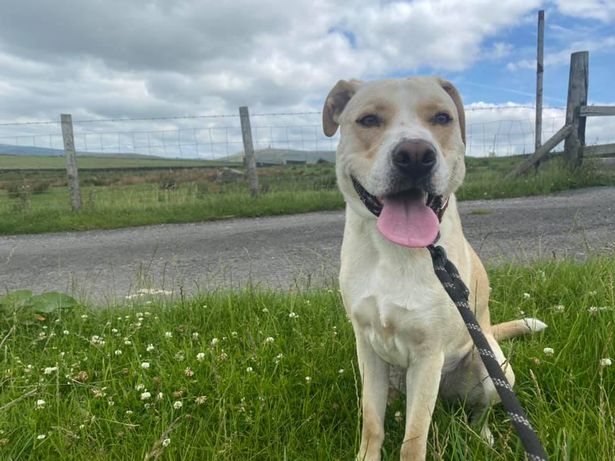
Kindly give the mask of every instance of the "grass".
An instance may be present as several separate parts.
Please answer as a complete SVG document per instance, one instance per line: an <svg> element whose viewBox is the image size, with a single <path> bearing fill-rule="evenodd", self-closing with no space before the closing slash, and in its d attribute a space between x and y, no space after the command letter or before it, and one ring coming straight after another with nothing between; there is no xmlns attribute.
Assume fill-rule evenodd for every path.
<svg viewBox="0 0 615 461"><path fill-rule="evenodd" d="M209 167L221 165L223 163L215 161L208 160L161 158L133 155L78 155L78 166L82 169L153 168L194 167ZM5 170L12 169L16 170L25 169L50 169L65 170L66 166L66 159L62 156L36 156L20 155L0 154L0 169Z"/></svg>
<svg viewBox="0 0 615 461"><path fill-rule="evenodd" d="M323 210L342 209L344 202L336 187L334 165L325 164L260 168L259 175L262 192L259 198L251 198L246 182L241 179L224 177L223 171L211 168L159 171L88 171L81 174L83 206L81 213L72 213L70 209L65 179L61 171L20 172L16 170L0 173L0 235L57 231L114 228L152 224L190 222L237 217L252 217ZM471 158L467 158L468 170L465 183L457 193L460 200L487 199L546 194L567 189L603 185L615 185L615 172L598 168L588 160L584 167L572 173L556 161L552 161L535 174L514 180L504 180L505 174L511 170L518 158Z"/></svg>
<svg viewBox="0 0 615 461"><path fill-rule="evenodd" d="M353 333L345 317L336 289L301 293L286 293L247 289L241 292L215 292L173 303L146 296L109 309L95 310L84 306L51 314L5 310L0 317L0 458L8 460L60 459L65 460L167 459L266 460L352 460L359 443L358 395L360 386L356 368ZM614 258L595 258L583 264L573 262L543 263L526 268L511 266L490 270L493 289L491 309L494 322L532 314L550 325L543 334L502 343L515 369L519 396L552 459L588 461L615 459L615 407L615 366L600 366L601 358L615 358L613 335L615 319ZM489 417L496 442L491 449L468 424L462 406L437 404L429 440L429 460L522 460L522 450L501 408L495 408ZM398 459L403 432L403 401L397 400L387 411L384 460ZM542 351L552 347L553 355Z"/></svg>

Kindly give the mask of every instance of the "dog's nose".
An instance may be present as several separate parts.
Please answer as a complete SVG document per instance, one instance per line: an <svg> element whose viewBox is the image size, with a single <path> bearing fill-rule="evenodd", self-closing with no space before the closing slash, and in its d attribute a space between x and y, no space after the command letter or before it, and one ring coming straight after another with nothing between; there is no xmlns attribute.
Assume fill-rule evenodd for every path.
<svg viewBox="0 0 615 461"><path fill-rule="evenodd" d="M431 143L421 140L407 140L400 143L393 152L392 157L393 164L405 175L415 180L420 179L430 173L436 163L436 153L435 148Z"/></svg>

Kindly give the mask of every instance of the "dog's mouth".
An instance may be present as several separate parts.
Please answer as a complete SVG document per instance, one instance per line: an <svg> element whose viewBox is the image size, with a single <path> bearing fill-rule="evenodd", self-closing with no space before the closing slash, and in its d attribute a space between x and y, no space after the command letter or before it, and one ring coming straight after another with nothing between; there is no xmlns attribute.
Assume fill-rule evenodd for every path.
<svg viewBox="0 0 615 461"><path fill-rule="evenodd" d="M406 247L421 248L429 246L437 240L439 233L439 223L448 203L441 195L435 195L418 188L413 188L382 197L376 197L369 193L355 178L351 177L355 190L363 203L370 212L378 217L377 228L384 237L395 243Z"/></svg>

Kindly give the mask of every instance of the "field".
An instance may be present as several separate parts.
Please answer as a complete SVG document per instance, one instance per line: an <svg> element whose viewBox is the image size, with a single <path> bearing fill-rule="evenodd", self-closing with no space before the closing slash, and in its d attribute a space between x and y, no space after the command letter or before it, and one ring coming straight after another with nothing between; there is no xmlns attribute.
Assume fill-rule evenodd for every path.
<svg viewBox="0 0 615 461"><path fill-rule="evenodd" d="M262 194L257 198L251 197L241 170L202 162L197 166L190 161L168 160L174 166L166 168L152 166L160 160L142 159L124 159L118 164L115 159L95 157L80 163L83 169L80 174L83 205L81 212L73 214L70 210L65 176L62 169L34 171L0 170L0 234L38 233L42 232L122 227L175 222L192 222L233 217L251 217L343 208L343 200L336 188L334 168L332 164L259 167L259 178ZM486 199L545 194L573 188L615 184L615 171L598 168L589 160L583 168L572 173L555 160L543 167L540 172L515 180L506 180L505 176L519 161L519 157L497 158L477 158L467 157L467 178L458 196L461 200ZM138 162L130 170L127 162ZM26 157L21 165L28 165L30 161Z"/></svg>
<svg viewBox="0 0 615 461"><path fill-rule="evenodd" d="M268 460L352 460L359 443L358 377L352 331L345 317L337 289L292 294L248 289L242 292L214 292L194 299L171 303L147 293L112 309L96 310L83 306L37 310L17 295L0 301L0 458L8 460L60 459L64 460L171 459ZM614 255L580 264L572 262L543 263L528 267L499 267L489 271L493 288L491 309L494 322L530 315L544 320L549 326L544 333L503 343L503 348L515 368L518 394L552 459L583 461L615 459L615 369L606 358L615 359L613 328L615 321ZM429 459L452 461L481 460L502 461L523 459L522 450L503 410L497 406L488 417L496 439L493 448L485 444L469 424L463 406L437 404L429 440ZM396 400L387 411L384 460L398 460L403 431L403 400Z"/></svg>

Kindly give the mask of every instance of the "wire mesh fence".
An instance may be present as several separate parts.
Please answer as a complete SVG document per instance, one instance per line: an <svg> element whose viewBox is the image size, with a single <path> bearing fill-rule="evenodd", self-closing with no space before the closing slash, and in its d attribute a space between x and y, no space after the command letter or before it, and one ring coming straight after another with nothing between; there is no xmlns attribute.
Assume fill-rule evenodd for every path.
<svg viewBox="0 0 615 461"><path fill-rule="evenodd" d="M240 160L243 152L239 113L214 115L73 120L76 151L81 155L90 154L141 155L183 159ZM252 113L251 118L254 147L258 151L259 161L267 163L333 161L339 134L329 139L322 133L320 112L298 112L294 113ZM506 156L534 152L534 107L518 105L498 106L478 104L466 107L467 154L473 156ZM63 155L63 142L59 121L25 121L0 124L0 154ZM586 139L588 145L615 141L615 121L612 117L588 120ZM565 108L544 108L542 139L547 139L564 125Z"/></svg>

